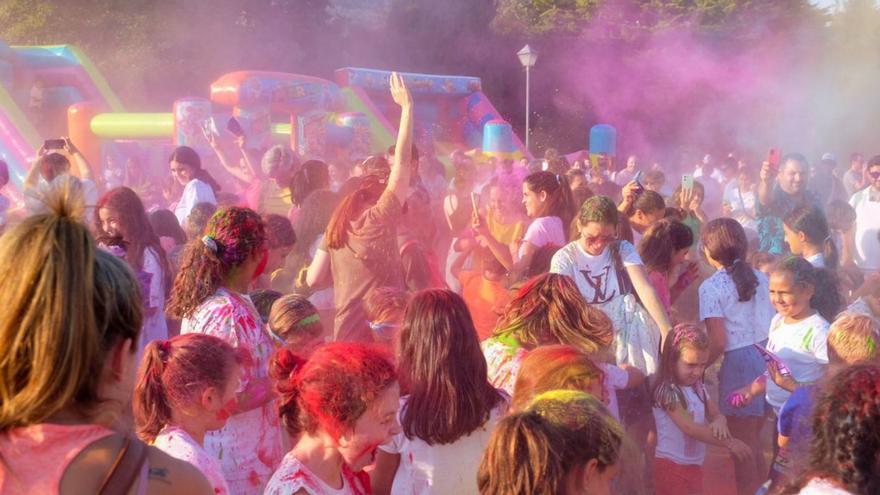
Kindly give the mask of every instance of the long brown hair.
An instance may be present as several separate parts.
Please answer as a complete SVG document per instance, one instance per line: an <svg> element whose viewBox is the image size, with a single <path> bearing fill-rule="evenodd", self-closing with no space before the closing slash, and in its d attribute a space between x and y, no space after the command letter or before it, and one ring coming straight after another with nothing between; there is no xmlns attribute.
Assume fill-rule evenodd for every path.
<svg viewBox="0 0 880 495"><path fill-rule="evenodd" d="M572 279L566 275L547 273L532 279L522 286L517 295L507 306L496 327L495 335L501 337L508 336L514 339L517 344L527 349L531 349L541 345L562 344L571 345L591 355L604 354L608 352L613 341L612 322L604 312L586 302Z"/></svg>
<svg viewBox="0 0 880 495"><path fill-rule="evenodd" d="M531 191L537 194L543 192L547 192L547 200L545 208L541 216L558 216L562 221L563 226L569 225L575 213L577 207L574 203L571 190L567 176L561 175L546 171L540 171L527 176L524 181Z"/></svg>
<svg viewBox="0 0 880 495"><path fill-rule="evenodd" d="M165 252L160 243L159 237L155 234L140 198L134 191L127 187L117 187L105 193L98 201L94 211L94 232L98 233L97 237L99 242L110 235L104 232L99 211L104 208L114 211L118 215L119 221L125 232L124 241L126 245L126 251L125 260L133 267L138 270L143 269L144 254L147 249L151 249L157 257L163 276L166 295L170 290L172 282L172 271Z"/></svg>
<svg viewBox="0 0 880 495"><path fill-rule="evenodd" d="M750 301L755 295L759 281L747 259L748 243L745 231L738 221L732 218L722 217L710 221L701 229L701 241L709 256L722 265L735 284L740 302Z"/></svg>
<svg viewBox="0 0 880 495"><path fill-rule="evenodd" d="M266 237L264 225L259 215L250 209L237 207L219 209L211 218L206 228L204 237L190 241L184 253L180 269L176 276L166 312L171 317L181 319L189 316L209 297L218 289L226 276L234 269L240 266L251 256L265 246Z"/></svg>
<svg viewBox="0 0 880 495"><path fill-rule="evenodd" d="M588 392L589 388L595 385L604 386L605 374L586 354L571 346L565 345L552 345L539 347L530 352L523 361L517 374L511 405L512 411L521 411L538 395L553 390L574 390Z"/></svg>
<svg viewBox="0 0 880 495"><path fill-rule="evenodd" d="M486 361L480 349L479 340L466 304L459 295L447 289L427 289L416 294L407 307L403 326L398 336L398 365L401 387L410 396L401 414L401 427L408 438L418 438L430 445L452 443L486 423L492 410L503 400L501 394L488 382Z"/></svg>
<svg viewBox="0 0 880 495"><path fill-rule="evenodd" d="M496 425L479 467L477 482L481 495L546 495L564 493L566 476L575 469L581 468L595 458L601 471L618 463L624 439L623 429L598 399L581 391L557 390L538 395L526 411L509 415Z"/></svg>
<svg viewBox="0 0 880 495"><path fill-rule="evenodd" d="M325 240L329 249L339 249L347 245L349 232L351 228L351 223L364 211L376 203L385 189L385 184L378 177L370 175L364 178L357 190L347 195L335 209L327 227Z"/></svg>
<svg viewBox="0 0 880 495"><path fill-rule="evenodd" d="M200 394L209 387L215 388L222 394L231 378L231 373L240 356L230 344L216 337L203 334L194 333L176 336L168 340L155 340L147 344L139 370L133 398L133 410L136 422L138 435L143 441L152 442L166 424L171 422L172 410L184 408L200 398Z"/></svg>
<svg viewBox="0 0 880 495"><path fill-rule="evenodd" d="M72 190L69 186L46 200L50 212L29 217L0 237L0 297L4 306L0 314L0 406L0 431L41 422L62 410L70 409L90 417L100 403L99 388L106 357L116 343L128 339L136 343L142 323L142 306L137 281L125 262L106 252L96 251L94 242L86 227L76 219L81 217L83 204L71 201Z"/></svg>

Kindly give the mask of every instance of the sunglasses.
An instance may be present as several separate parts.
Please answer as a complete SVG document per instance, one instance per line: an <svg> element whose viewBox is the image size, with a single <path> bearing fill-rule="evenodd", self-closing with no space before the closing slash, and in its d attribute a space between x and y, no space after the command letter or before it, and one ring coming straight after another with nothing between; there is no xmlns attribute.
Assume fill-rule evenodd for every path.
<svg viewBox="0 0 880 495"><path fill-rule="evenodd" d="M874 172L869 172L870 177L873 179L880 179L880 171L872 171Z"/></svg>

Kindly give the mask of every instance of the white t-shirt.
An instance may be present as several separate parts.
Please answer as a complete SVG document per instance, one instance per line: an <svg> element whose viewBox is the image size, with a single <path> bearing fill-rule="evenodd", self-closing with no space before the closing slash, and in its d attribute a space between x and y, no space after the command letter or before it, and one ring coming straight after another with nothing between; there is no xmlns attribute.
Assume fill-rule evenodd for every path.
<svg viewBox="0 0 880 495"><path fill-rule="evenodd" d="M732 216L738 220L743 227L756 229L756 202L757 198L755 192L751 190L741 190L738 182L735 179L725 186L723 200L732 210Z"/></svg>
<svg viewBox="0 0 880 495"><path fill-rule="evenodd" d="M342 487L338 489L333 488L316 475L294 456L290 451L283 459L277 470L273 474L263 493L265 495L290 495L302 490L311 495L358 495L367 493L367 487L363 486L361 480L348 469L347 465L343 464L342 471Z"/></svg>
<svg viewBox="0 0 880 495"><path fill-rule="evenodd" d="M776 355L790 370L795 380L799 382L814 382L821 378L828 363L827 342L829 324L820 314L816 314L792 324L785 323L784 318L778 314L773 318L770 328L767 349ZM766 389L766 401L778 412L791 393L781 388L768 378Z"/></svg>
<svg viewBox="0 0 880 495"><path fill-rule="evenodd" d="M534 219L527 229L518 253L520 258L524 255L525 242L532 244L536 248L540 248L546 245L551 244L558 246L562 246L567 242L562 220L558 217L554 216L547 216Z"/></svg>
<svg viewBox="0 0 880 495"><path fill-rule="evenodd" d="M825 259L823 253L820 252L805 258L813 267L818 268L825 268Z"/></svg>
<svg viewBox="0 0 880 495"><path fill-rule="evenodd" d="M704 443L683 433L674 422L668 412L661 408L655 406L652 411L656 423L657 437L656 457L666 459L681 465L702 465L705 457L706 447ZM688 413L695 424L705 425L705 398L701 400L694 387L679 387L685 397Z"/></svg>
<svg viewBox="0 0 880 495"><path fill-rule="evenodd" d="M403 432L396 435L392 441L380 447L384 452L400 455L400 460L391 491L393 495L463 494L479 494L476 479L481 458L496 423L506 414L508 407L507 401L503 401L490 412L490 417L482 427L450 444L441 444L429 445L419 438L408 439ZM401 400L401 415L408 398L404 396Z"/></svg>
<svg viewBox="0 0 880 495"><path fill-rule="evenodd" d="M840 488L828 481L820 478L813 478L797 493L800 495L854 495L854 494L842 488Z"/></svg>
<svg viewBox="0 0 880 495"><path fill-rule="evenodd" d="M726 332L726 343L725 352L745 347L767 339L770 325L775 312L769 298L768 280L765 274L757 270L752 269L758 279L759 284L752 299L746 302L740 302L734 281L725 269L720 269L702 283L699 288L699 312L701 321L711 318L723 318Z"/></svg>
<svg viewBox="0 0 880 495"><path fill-rule="evenodd" d="M604 387L609 400L608 407L614 418L620 421L619 410L616 391L625 389L629 380L629 375L627 371L617 366L608 363L600 365L605 374Z"/></svg>
<svg viewBox="0 0 880 495"><path fill-rule="evenodd" d="M880 269L880 242L877 235L880 230L880 201L870 201L872 187L868 187L853 194L849 202L856 212L855 233L856 263L862 270L875 270Z"/></svg>
<svg viewBox="0 0 880 495"><path fill-rule="evenodd" d="M581 241L573 241L562 248L552 257L550 272L570 276L575 282L588 304L601 304L613 299L619 295L621 291L618 283L617 274L609 246L600 255L594 256L586 252L581 245ZM620 254L624 266L643 265L642 261L633 245L627 241L618 241L620 245Z"/></svg>
<svg viewBox="0 0 880 495"><path fill-rule="evenodd" d="M156 448L175 458L186 462L194 466L202 472L212 486L216 495L228 495L230 492L218 461L215 457L211 455L184 430L176 426L166 425L161 431L153 443Z"/></svg>
<svg viewBox="0 0 880 495"><path fill-rule="evenodd" d="M181 226L185 228L185 222L192 209L196 204L204 202L216 205L217 203L213 190L208 184L198 179L192 179L186 185L180 200L175 209L175 214Z"/></svg>

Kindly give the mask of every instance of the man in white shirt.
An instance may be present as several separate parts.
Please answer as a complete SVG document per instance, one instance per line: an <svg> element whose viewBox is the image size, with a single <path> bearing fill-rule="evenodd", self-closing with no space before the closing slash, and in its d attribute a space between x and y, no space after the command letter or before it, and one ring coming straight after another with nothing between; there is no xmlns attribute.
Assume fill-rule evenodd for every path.
<svg viewBox="0 0 880 495"><path fill-rule="evenodd" d="M695 179L705 178L701 181L705 188L706 182L705 177L710 177L716 181L720 186L724 181L724 176L720 170L715 167L713 157L707 153L703 158L702 162L696 168L693 174Z"/></svg>

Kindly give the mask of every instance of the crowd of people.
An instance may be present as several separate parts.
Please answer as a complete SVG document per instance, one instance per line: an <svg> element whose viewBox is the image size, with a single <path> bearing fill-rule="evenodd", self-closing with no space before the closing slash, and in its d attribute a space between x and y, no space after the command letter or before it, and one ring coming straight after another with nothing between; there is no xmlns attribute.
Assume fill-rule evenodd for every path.
<svg viewBox="0 0 880 495"><path fill-rule="evenodd" d="M704 482L703 467L710 449L729 453L732 467L724 482L735 493L863 495L880 493L880 159L854 154L843 171L828 153L812 168L803 154L772 155L760 164L732 153L719 162L710 154L668 186L675 167L642 167L634 155L617 171L612 157L580 155L573 161L549 149L542 160L484 159L456 150L447 169L414 143L414 101L402 78L393 73L389 92L401 111L396 144L353 165L300 157L284 146L272 146L257 160L245 137L210 136L211 157L180 146L168 158L168 181L156 189L137 169L113 184L97 175L69 138L59 149L41 149L24 181L24 201L18 211L0 194L0 345L0 494L36 493L327 494L715 494L720 488ZM10 182L7 168L0 162L0 188Z"/></svg>

